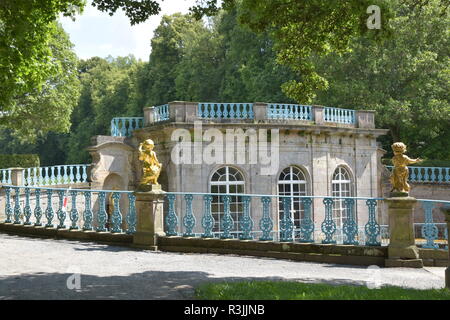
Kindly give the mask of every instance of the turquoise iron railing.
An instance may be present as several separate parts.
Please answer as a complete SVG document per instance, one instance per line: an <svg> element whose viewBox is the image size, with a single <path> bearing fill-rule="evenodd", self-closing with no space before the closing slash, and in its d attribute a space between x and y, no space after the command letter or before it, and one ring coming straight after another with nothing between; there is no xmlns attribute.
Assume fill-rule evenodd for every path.
<svg viewBox="0 0 450 320"><path fill-rule="evenodd" d="M440 247L439 242L443 243L443 240L446 240L447 244L446 248L448 249L448 231L446 227L446 223L437 223L434 221L433 212L438 210L438 207L443 205L446 206L450 206L450 201L431 200L425 199L418 199L419 202L424 211L424 223L415 223L416 238L422 237L421 238L425 239L425 243L421 243L422 248L437 249Z"/></svg>
<svg viewBox="0 0 450 320"><path fill-rule="evenodd" d="M169 112L169 105L167 104L163 104L165 105L156 106L154 110L154 121L157 122L169 120L170 115Z"/></svg>
<svg viewBox="0 0 450 320"><path fill-rule="evenodd" d="M313 120L312 106L301 105L291 104L268 104L267 115L268 119L273 119L296 120L309 120L309 121Z"/></svg>
<svg viewBox="0 0 450 320"><path fill-rule="evenodd" d="M83 183L87 182L88 176L88 168L91 166L87 164L80 164L76 165L66 165L43 167L36 167L24 169L22 171L23 178L23 182L25 186L40 186L64 184L68 184Z"/></svg>
<svg viewBox="0 0 450 320"><path fill-rule="evenodd" d="M337 243L339 233L343 233L339 240L346 244L358 244L372 246L380 246L380 227L377 221L377 205L380 198L356 198L316 197L310 196L296 197L269 195L198 193L187 193L167 192L166 197L168 209L165 219L166 235L171 236L199 236L207 238L215 237L224 238L254 239L266 241L271 240L286 242L298 241L303 242ZM325 213L325 218L320 225L320 234L315 233L315 226L313 218L313 202L319 200ZM339 229L333 215L334 202L345 202L345 213L347 217ZM300 225L295 224L291 215L291 202L295 198L300 201L303 209ZM358 225L356 218L357 201L363 201L362 205L367 212L368 219L364 225ZM274 221L272 210L272 203L279 205L287 214L283 215L279 221ZM203 212L201 217L195 216L193 212ZM238 215L236 209L241 207L241 211ZM216 211L220 207L220 212Z"/></svg>
<svg viewBox="0 0 450 320"><path fill-rule="evenodd" d="M116 117L111 120L111 136L124 136L128 137L132 135L132 133L135 129L139 129L143 127L143 123L144 119L143 117Z"/></svg>
<svg viewBox="0 0 450 320"><path fill-rule="evenodd" d="M9 169L0 169L0 182L3 184L10 184L12 183L11 178L11 170Z"/></svg>
<svg viewBox="0 0 450 320"><path fill-rule="evenodd" d="M50 227L87 230L94 230L100 232L126 233L133 234L136 230L136 220L135 197L131 191L104 190L74 189L31 187L3 186L6 201L5 205L6 223L41 226L45 223L45 227ZM125 215L120 203L126 202L128 209ZM114 209L107 211L107 206ZM43 199L46 207L41 203ZM45 217L46 223L41 220Z"/></svg>
<svg viewBox="0 0 450 320"><path fill-rule="evenodd" d="M356 122L355 114L355 110L344 109L328 107L324 107L324 121L326 122L330 122L348 124L355 124Z"/></svg>
<svg viewBox="0 0 450 320"><path fill-rule="evenodd" d="M446 167L424 167L408 166L409 172L409 180L412 182L418 182L439 183L450 183L450 168ZM391 171L392 171L393 166L385 166Z"/></svg>
<svg viewBox="0 0 450 320"><path fill-rule="evenodd" d="M253 104L251 103L198 103L197 117L205 119L254 119Z"/></svg>

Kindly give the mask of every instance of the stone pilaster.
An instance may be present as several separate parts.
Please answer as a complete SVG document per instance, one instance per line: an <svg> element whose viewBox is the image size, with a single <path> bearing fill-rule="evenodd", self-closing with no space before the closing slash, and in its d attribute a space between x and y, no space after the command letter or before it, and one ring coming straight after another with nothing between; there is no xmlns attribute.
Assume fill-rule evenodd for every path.
<svg viewBox="0 0 450 320"><path fill-rule="evenodd" d="M253 104L254 120L257 121L264 121L268 119L267 117L268 111L268 103L256 102Z"/></svg>
<svg viewBox="0 0 450 320"><path fill-rule="evenodd" d="M312 114L313 112L313 120L314 120L316 125L324 125L325 123L324 110L324 106L317 105L313 105Z"/></svg>
<svg viewBox="0 0 450 320"><path fill-rule="evenodd" d="M23 168L11 168L11 184L15 186L23 186L25 181L24 182Z"/></svg>
<svg viewBox="0 0 450 320"><path fill-rule="evenodd" d="M412 267L421 268L423 267L423 263L419 256L418 248L415 244L415 240L413 222L413 208L417 200L412 197L392 197L385 200L388 206L389 227L390 241L388 248L388 258L385 263L386 267Z"/></svg>
<svg viewBox="0 0 450 320"><path fill-rule="evenodd" d="M164 229L163 209L164 197L165 192L161 190L161 186L152 185L149 191L144 192L138 191L134 193L136 197L136 211L137 219L136 232L133 236L133 246L144 249L157 250L157 240L158 236L165 236Z"/></svg>

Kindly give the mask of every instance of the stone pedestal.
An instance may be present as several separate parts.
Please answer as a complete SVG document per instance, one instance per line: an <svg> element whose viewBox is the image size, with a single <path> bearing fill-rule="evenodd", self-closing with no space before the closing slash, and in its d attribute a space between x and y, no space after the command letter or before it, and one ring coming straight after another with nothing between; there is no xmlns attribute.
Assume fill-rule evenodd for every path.
<svg viewBox="0 0 450 320"><path fill-rule="evenodd" d="M165 236L164 229L163 209L164 197L165 192L161 190L161 185L153 185L148 187L146 191L137 191L134 193L136 197L136 212L137 218L136 231L133 237L133 246L139 248L151 250L157 250L157 240L158 236Z"/></svg>
<svg viewBox="0 0 450 320"><path fill-rule="evenodd" d="M388 249L388 258L385 262L385 267L410 267L421 268L423 267L423 263L419 256L418 248L415 244L413 213L413 208L416 202L416 199L412 197L392 197L385 200L388 206L388 207L390 242Z"/></svg>

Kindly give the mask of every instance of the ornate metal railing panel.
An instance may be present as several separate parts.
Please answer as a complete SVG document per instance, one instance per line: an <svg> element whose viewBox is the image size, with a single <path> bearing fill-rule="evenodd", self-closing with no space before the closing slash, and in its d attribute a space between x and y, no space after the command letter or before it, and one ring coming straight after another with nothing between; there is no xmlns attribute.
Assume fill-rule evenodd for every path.
<svg viewBox="0 0 450 320"><path fill-rule="evenodd" d="M23 184L26 186L37 186L58 185L69 184L84 183L88 181L88 168L91 166L88 164L78 164L76 165L66 165L43 167L36 167L24 169L22 170L22 174Z"/></svg>
<svg viewBox="0 0 450 320"><path fill-rule="evenodd" d="M450 183L450 168L446 167L426 167L408 166L409 172L409 181L412 182L435 183ZM393 166L385 166L391 171L392 171Z"/></svg>
<svg viewBox="0 0 450 320"><path fill-rule="evenodd" d="M52 227L61 229L66 228L74 230L94 230L98 232L126 233L131 234L136 233L136 214L135 197L132 191L103 190L56 188L25 186L15 186L5 185L1 187L5 190L6 223L22 224L26 225Z"/></svg>
<svg viewBox="0 0 450 320"><path fill-rule="evenodd" d="M346 198L307 196L294 196L235 194L166 192L164 205L168 208L165 220L165 230L167 235L176 236L270 241L315 243L334 243L373 246L381 246L381 228L377 221L377 203L383 199L377 198L360 198L356 197ZM337 199L342 199L346 205L346 209L341 212L349 217L343 226L337 226L334 219L333 202ZM303 211L300 224L296 224L290 209L293 198L299 198ZM230 197L239 197L241 200L233 200L233 203L241 203L242 209L239 214L234 207L230 210ZM314 215L319 214L319 210L323 212L324 221L314 221ZM283 207L283 211L288 213L279 216L276 209L278 204ZM366 212L368 219L361 219L364 223L358 222L357 217ZM211 202L213 198L220 199L220 205ZM214 216L219 217L220 222L215 220ZM318 201L314 209L314 200ZM320 203L320 207L316 206Z"/></svg>
<svg viewBox="0 0 450 320"><path fill-rule="evenodd" d="M162 105L154 107L154 122L157 122L169 120L170 116L169 111L169 105L167 104L163 104L165 105Z"/></svg>
<svg viewBox="0 0 450 320"><path fill-rule="evenodd" d="M199 118L206 119L254 119L253 104L251 103L198 103L197 115Z"/></svg>
<svg viewBox="0 0 450 320"><path fill-rule="evenodd" d="M325 122L329 122L347 124L356 124L355 110L337 108L329 107L324 107L324 120Z"/></svg>
<svg viewBox="0 0 450 320"><path fill-rule="evenodd" d="M0 183L3 184L10 184L12 183L11 176L11 169L0 169Z"/></svg>
<svg viewBox="0 0 450 320"><path fill-rule="evenodd" d="M305 105L289 104L268 104L267 111L267 115L268 119L272 119L295 120L303 120L312 121L313 119L312 106Z"/></svg>
<svg viewBox="0 0 450 320"><path fill-rule="evenodd" d="M111 120L111 136L120 137L129 137L131 136L133 131L137 129L143 128L144 118L142 117L116 117Z"/></svg>

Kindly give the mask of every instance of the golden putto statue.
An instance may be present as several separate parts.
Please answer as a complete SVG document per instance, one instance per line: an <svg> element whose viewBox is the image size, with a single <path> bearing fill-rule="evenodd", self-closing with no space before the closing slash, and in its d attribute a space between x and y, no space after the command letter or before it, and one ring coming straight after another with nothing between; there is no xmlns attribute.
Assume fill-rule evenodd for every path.
<svg viewBox="0 0 450 320"><path fill-rule="evenodd" d="M150 139L143 141L139 146L139 160L143 161L142 166L143 164L143 175L141 179L141 185L159 185L158 181L157 181L161 171L162 165L157 159L156 154L153 150L154 146L154 142Z"/></svg>
<svg viewBox="0 0 450 320"><path fill-rule="evenodd" d="M394 167L390 179L392 186L393 186L391 192L397 191L398 192L407 194L410 190L408 182L409 171L407 165L417 163L422 161L420 158L412 159L403 154L406 152L406 145L401 142L396 142L391 146L395 156L391 159Z"/></svg>

